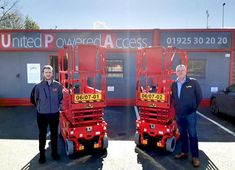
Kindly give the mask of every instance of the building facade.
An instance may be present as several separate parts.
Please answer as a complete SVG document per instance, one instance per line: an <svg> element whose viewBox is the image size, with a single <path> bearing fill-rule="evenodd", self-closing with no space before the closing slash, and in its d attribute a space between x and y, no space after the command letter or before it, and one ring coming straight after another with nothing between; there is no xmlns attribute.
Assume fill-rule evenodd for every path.
<svg viewBox="0 0 235 170"><path fill-rule="evenodd" d="M234 71L235 29L171 29L167 30L163 29L150 29L146 30L32 30L28 31L24 30L0 30L0 69L1 67L0 77L0 106L8 106L29 105L29 96L34 84L41 80L41 68L51 60L56 68L55 60L58 50L68 44L72 45L83 44L94 44L107 47L107 105L134 105L136 92L136 61L137 49L152 46L171 46L187 50L189 58L189 76L196 78L202 87L204 102L208 103L211 93L225 88L234 82Z"/></svg>

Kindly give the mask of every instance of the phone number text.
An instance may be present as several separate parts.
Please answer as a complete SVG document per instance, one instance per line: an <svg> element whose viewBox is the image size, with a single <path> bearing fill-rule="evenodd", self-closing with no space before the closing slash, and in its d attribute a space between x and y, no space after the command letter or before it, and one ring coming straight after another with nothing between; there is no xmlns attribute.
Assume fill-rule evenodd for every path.
<svg viewBox="0 0 235 170"><path fill-rule="evenodd" d="M228 43L228 38L226 37L167 37L166 40L167 45L227 45Z"/></svg>

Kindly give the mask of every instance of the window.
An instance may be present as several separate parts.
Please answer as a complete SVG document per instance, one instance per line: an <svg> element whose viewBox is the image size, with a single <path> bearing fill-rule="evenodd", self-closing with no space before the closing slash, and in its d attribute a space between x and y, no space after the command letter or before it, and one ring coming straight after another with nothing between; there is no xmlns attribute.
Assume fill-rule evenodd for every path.
<svg viewBox="0 0 235 170"><path fill-rule="evenodd" d="M112 60L108 59L107 61L106 59L107 69L107 77L112 78L122 78L124 77L123 68L123 60Z"/></svg>
<svg viewBox="0 0 235 170"><path fill-rule="evenodd" d="M190 61L189 59L188 68L188 76L191 77L198 79L205 79L206 64L206 60L199 60L191 59Z"/></svg>
<svg viewBox="0 0 235 170"><path fill-rule="evenodd" d="M59 81L57 80L59 80L58 67L58 56L50 56L50 64L53 68L53 73L55 80Z"/></svg>

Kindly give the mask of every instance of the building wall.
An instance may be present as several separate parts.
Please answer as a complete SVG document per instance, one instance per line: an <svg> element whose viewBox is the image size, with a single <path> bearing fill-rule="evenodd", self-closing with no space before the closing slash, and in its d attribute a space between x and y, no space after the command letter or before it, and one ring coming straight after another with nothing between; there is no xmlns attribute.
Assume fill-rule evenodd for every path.
<svg viewBox="0 0 235 170"><path fill-rule="evenodd" d="M222 90L226 88L229 84L229 72L230 58L225 56L226 53L220 52L190 52L189 55L189 61L193 59L206 61L205 62L205 77L203 78L199 78L195 77L198 81L202 89L204 99L205 98L210 98L211 94L211 88L215 87L219 89L217 90Z"/></svg>
<svg viewBox="0 0 235 170"><path fill-rule="evenodd" d="M135 97L136 75L136 56L137 48L142 48L155 45L168 46L174 46L188 51L189 60L203 60L205 63L205 70L204 77L196 77L202 87L204 99L208 99L211 94L211 90L215 88L222 90L234 81L234 67L235 63L234 59L235 53L235 30L213 30L209 29L183 30L174 29L170 30L153 29L151 30L33 30L29 31L15 30L0 31L0 66L1 70L0 75L0 86L5 88L0 88L0 105L6 105L12 98L11 104L14 105L18 99L29 104L28 97L34 84L27 83L27 64L31 63L40 64L41 67L48 63L48 56L56 54L59 48L61 48L66 44L76 45L77 44L94 44L104 46L108 49L107 55L107 59L119 59L123 60L123 78L107 78L108 96L108 104L116 103L121 105L125 103L134 104Z"/></svg>
<svg viewBox="0 0 235 170"><path fill-rule="evenodd" d="M27 83L27 64L30 63L38 63L42 66L48 63L48 58L49 52L0 52L0 66L1 70L0 75L0 87L2 87L0 90L0 98L28 98L30 94L31 90L34 85L35 84L31 84Z"/></svg>
<svg viewBox="0 0 235 170"><path fill-rule="evenodd" d="M135 99L136 95L136 66L135 68L136 62L136 52L131 52L126 53L122 52L123 53L108 53L107 55L107 59L115 59L122 60L123 62L123 68L124 68L123 72L123 76L122 78L118 77L107 77L107 89L108 89L107 93L107 97L111 99L119 98L124 99Z"/></svg>
<svg viewBox="0 0 235 170"><path fill-rule="evenodd" d="M169 46L173 46L188 51L189 60L203 60L205 63L205 73L204 77L195 77L199 82L202 88L204 98L210 98L211 94L214 89L221 90L225 89L230 83L231 79L231 69L233 73L233 65L231 68L231 63L233 59L232 48L233 41L232 35L232 31L224 30L210 30L206 29L204 30L160 30L160 44L165 47Z"/></svg>

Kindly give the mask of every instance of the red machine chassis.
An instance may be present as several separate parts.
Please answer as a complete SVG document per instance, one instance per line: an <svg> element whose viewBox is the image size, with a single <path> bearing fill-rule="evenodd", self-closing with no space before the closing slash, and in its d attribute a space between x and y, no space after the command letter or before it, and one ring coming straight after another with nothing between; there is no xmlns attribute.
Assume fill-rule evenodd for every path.
<svg viewBox="0 0 235 170"><path fill-rule="evenodd" d="M103 118L103 110L106 105L106 72L105 49L94 45L79 45L74 47L70 46L67 46L63 49L59 51L58 59L59 79L64 88L63 93L64 98L62 104L62 110L60 114L60 131L62 136L65 141L65 148L67 156L75 153L90 149L105 149L108 147L107 128L107 124ZM96 78L100 76L100 79Z"/></svg>
<svg viewBox="0 0 235 170"><path fill-rule="evenodd" d="M179 133L176 122L175 117L175 112L171 102L171 85L173 81L172 77L175 73L172 68L175 57L179 56L179 63L185 64L187 67L188 61L187 53L182 50L170 47L169 48L157 47L148 47L150 48L139 49L137 57L137 82L136 105L139 110L140 119L136 121L136 126L135 143L138 145L147 145L152 144L157 147L165 149L168 151L173 152L176 145L176 141L179 137Z"/></svg>

